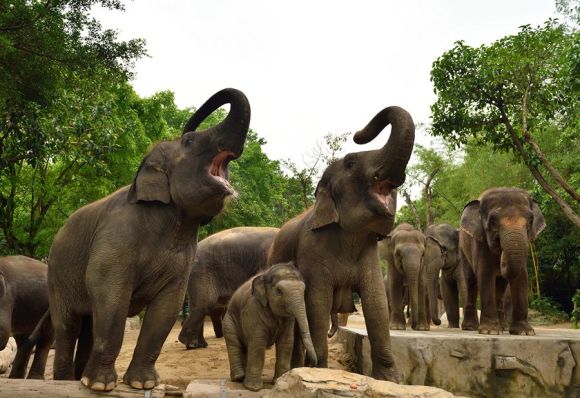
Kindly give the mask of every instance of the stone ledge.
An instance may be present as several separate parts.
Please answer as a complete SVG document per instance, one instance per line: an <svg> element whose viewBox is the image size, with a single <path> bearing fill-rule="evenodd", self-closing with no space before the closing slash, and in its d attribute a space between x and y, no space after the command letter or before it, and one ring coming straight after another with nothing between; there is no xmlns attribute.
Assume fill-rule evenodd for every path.
<svg viewBox="0 0 580 398"><path fill-rule="evenodd" d="M460 395L479 397L498 396L547 397L580 396L580 331L571 330L535 328L537 336L486 335L455 329L437 329L429 331L390 331L393 353L403 383L407 384L436 386ZM366 330L341 327L336 338L345 344L345 350L351 357L355 372L371 375L370 346Z"/></svg>

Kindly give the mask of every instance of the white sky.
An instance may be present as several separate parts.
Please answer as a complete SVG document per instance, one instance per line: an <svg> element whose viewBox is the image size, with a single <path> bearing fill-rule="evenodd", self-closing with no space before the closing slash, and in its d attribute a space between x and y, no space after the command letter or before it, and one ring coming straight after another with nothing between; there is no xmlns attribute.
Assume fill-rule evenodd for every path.
<svg viewBox="0 0 580 398"><path fill-rule="evenodd" d="M238 88L248 96L252 109L251 128L268 141L265 150L271 159L292 159L301 165L326 133L357 132L384 106L398 105L408 109L416 123L430 123L430 105L435 101L430 76L432 62L460 39L473 46L490 43L504 36L517 33L518 27L525 24L539 25L555 14L554 0L498 0L476 1L464 0L384 1L300 0L287 1L261 0L211 0L207 1L179 0L126 0L126 12L95 10L94 15L108 28L115 28L124 40L140 37L146 39L149 56L136 62L136 77L132 83L139 95L148 96L162 90L172 90L180 107L199 106L216 91L226 87ZM349 141L343 153L382 146L387 139L384 132L374 142L361 147ZM430 138L419 131L416 141L429 146Z"/></svg>

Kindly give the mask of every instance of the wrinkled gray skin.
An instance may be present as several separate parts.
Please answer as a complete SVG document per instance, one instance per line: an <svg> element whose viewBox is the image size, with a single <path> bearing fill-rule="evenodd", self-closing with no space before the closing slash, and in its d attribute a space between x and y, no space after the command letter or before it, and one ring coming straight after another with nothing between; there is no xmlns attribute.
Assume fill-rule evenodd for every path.
<svg viewBox="0 0 580 398"><path fill-rule="evenodd" d="M275 236L279 229L267 227L238 227L216 233L199 242L188 283L188 289L190 313L184 323L178 339L189 349L208 347L203 335L203 327L205 315L211 313L216 337L221 337L222 324L220 315L221 309L225 307L235 290L253 276L267 267L268 250Z"/></svg>
<svg viewBox="0 0 580 398"><path fill-rule="evenodd" d="M389 284L389 301L392 312L392 317L390 327L395 330L406 330L406 325L404 313L403 287L408 285L411 311L411 327L415 330L429 330L429 323L426 310L426 272L423 260L423 256L425 252L425 237L422 232L407 223L403 223L395 228L384 240L379 243L379 249L381 256L385 258L388 264L387 273L387 280Z"/></svg>
<svg viewBox="0 0 580 398"><path fill-rule="evenodd" d="M429 311L432 322L436 325L440 325L441 321L439 317L437 301L440 289L450 328L459 328L459 301L465 303L466 297L466 288L461 266L459 264L459 231L449 224L435 224L430 226L425 230L426 242L424 261L426 270Z"/></svg>
<svg viewBox="0 0 580 398"><path fill-rule="evenodd" d="M250 114L249 104L244 94L235 89L224 89L213 96L188 120L181 138L155 145L142 162L132 184L76 211L56 235L50 252L48 266L49 300L56 341L54 379L81 379L82 383L94 390L112 390L117 382L115 362L122 344L126 316L136 315L146 308L143 324L132 359L123 381L134 388L152 388L160 380L154 365L162 346L175 321L183 301L188 278L195 251L198 228L220 212L226 198L234 192L227 180L227 163L241 155L249 126ZM204 119L216 109L227 103L231 104L229 115L218 125L203 131L195 131Z"/></svg>
<svg viewBox="0 0 580 398"><path fill-rule="evenodd" d="M264 386L261 377L264 364L265 350L276 343L276 362L273 382L290 368L292 349L294 338L294 325L296 320L301 339L306 347L310 361L315 366L317 361L309 330L304 301L305 283L293 263L275 265L244 283L234 294L229 302L227 311L223 321L224 335L227 347L232 381L243 381L245 387L256 392Z"/></svg>
<svg viewBox="0 0 580 398"><path fill-rule="evenodd" d="M384 236L389 233L393 225L396 208L396 188L404 182L406 166L413 148L414 138L414 126L411 116L400 107L389 107L378 113L364 129L355 134L354 141L360 144L369 142L378 135L386 125L393 124L388 143L381 149L351 153L329 165L317 185L315 205L282 226L272 245L269 263L274 264L293 260L305 279L306 287L305 297L308 319L319 367L327 367L328 349L327 333L329 329L329 313L350 311L352 299L342 300L356 291L360 295L371 348L372 376L377 379L395 381L399 379L392 355L389 332L389 319L377 247L377 235ZM291 367L301 366L304 360L302 348L296 343ZM349 304L347 308L342 308L345 302Z"/></svg>
<svg viewBox="0 0 580 398"><path fill-rule="evenodd" d="M483 334L501 334L505 320L503 299L508 282L510 289L512 304L512 314L509 330L509 334L534 335L534 331L527 319L528 311L528 288L527 257L530 244L545 227L545 220L537 204L524 189L513 188L492 188L483 192L478 199L467 204L462 213L459 241L462 265L467 287L467 300L462 330L477 330ZM478 323L476 308L478 286L481 306L481 319Z"/></svg>
<svg viewBox="0 0 580 398"><path fill-rule="evenodd" d="M53 332L48 313L47 265L37 260L23 256L0 257L0 351L6 347L9 337L13 336L17 345L17 353L9 377L14 378L25 378L28 364L31 354L35 350L34 358L30 369L27 378L32 379L43 379L46 362L53 339ZM38 324L39 332L34 342L28 340Z"/></svg>

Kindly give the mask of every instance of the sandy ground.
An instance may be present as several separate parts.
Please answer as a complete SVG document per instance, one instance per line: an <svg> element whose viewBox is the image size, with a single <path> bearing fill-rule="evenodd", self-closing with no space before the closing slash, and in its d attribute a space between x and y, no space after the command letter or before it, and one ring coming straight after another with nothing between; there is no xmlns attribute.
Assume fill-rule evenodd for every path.
<svg viewBox="0 0 580 398"><path fill-rule="evenodd" d="M170 384L185 389L191 380L198 379L202 380L213 379L219 380L224 379L229 381L229 365L226 347L224 338L215 338L211 322L206 320L204 332L209 347L203 349L187 350L184 345L178 342L178 337L181 327L179 321L173 328L164 345L156 364L156 367L161 379L161 383ZM116 367L120 382L130 362L139 333L139 329L127 329L125 333L122 348L116 363ZM331 339L329 343L329 368L344 369L342 345ZM270 383L274 373L275 357L275 349L273 347L266 352L266 358L263 375L264 383ZM52 380L54 351L51 349L49 356L45 373L45 379ZM0 377L8 377L8 371Z"/></svg>
<svg viewBox="0 0 580 398"><path fill-rule="evenodd" d="M189 382L196 379L201 380L213 379L218 380L229 380L229 363L224 339L215 337L209 318L205 324L205 335L209 346L204 349L188 350L177 340L181 327L179 321L173 328L164 345L156 364L162 383L170 384L185 389ZM127 329L121 351L116 363L116 366L120 379L128 367L139 333L139 329ZM348 369L348 357L344 354L342 345L336 341L336 337L329 340L329 367L336 369ZM267 387L273 376L275 360L275 350L272 348L267 351L263 375L263 379ZM347 326L355 328L365 328L364 319L359 308L359 312L354 314L349 317ZM49 356L44 379L52 380L52 367L55 350L51 350ZM541 324L532 321L534 327L570 329L570 323L555 324L551 325ZM432 331L444 327L431 325ZM0 377L7 377L9 371Z"/></svg>

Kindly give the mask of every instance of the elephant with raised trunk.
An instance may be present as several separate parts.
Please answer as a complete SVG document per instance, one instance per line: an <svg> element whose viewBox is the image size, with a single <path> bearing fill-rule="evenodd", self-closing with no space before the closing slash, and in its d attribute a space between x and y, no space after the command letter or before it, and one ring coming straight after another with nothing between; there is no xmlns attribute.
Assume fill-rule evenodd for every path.
<svg viewBox="0 0 580 398"><path fill-rule="evenodd" d="M199 242L188 283L188 292L190 313L184 323L178 339L189 349L208 347L203 335L204 318L207 313L211 315L216 337L222 337L221 308L225 308L229 300L238 287L253 276L267 267L268 251L275 235L280 229L267 227L238 227L216 233Z"/></svg>
<svg viewBox="0 0 580 398"><path fill-rule="evenodd" d="M451 225L443 223L428 226L425 231L426 241L424 260L426 272L429 309L431 320L436 326L441 324L438 309L438 296L440 290L450 328L459 328L459 302L465 303L466 295L466 288L462 270L459 261L459 231Z"/></svg>
<svg viewBox="0 0 580 398"><path fill-rule="evenodd" d="M467 300L462 329L467 330L478 329L481 334L501 334L505 320L503 297L508 283L512 301L512 314L509 330L510 334L535 335L534 330L528 322L528 285L527 260L530 244L545 227L545 220L537 204L524 189L508 188L492 188L483 192L478 199L467 204L462 213L459 241L463 269L467 287ZM477 320L476 303L479 288L481 308L481 321Z"/></svg>
<svg viewBox="0 0 580 398"><path fill-rule="evenodd" d="M411 327L415 330L429 330L429 323L426 312L426 274L423 259L425 251L425 237L422 232L407 223L403 223L395 228L379 245L381 256L385 258L388 264L387 275L390 308L392 312L392 317L390 325L391 329L406 330L406 323L404 313L403 290L404 286L408 286L408 294L411 311Z"/></svg>
<svg viewBox="0 0 580 398"><path fill-rule="evenodd" d="M34 350L34 358L27 377L31 379L43 379L46 362L53 339L53 331L48 311L47 265L37 260L23 256L0 257L0 351L5 348L10 336L14 336L17 346L17 352L9 377L14 378L25 378L30 357ZM32 338L33 334L38 336Z"/></svg>
<svg viewBox="0 0 580 398"><path fill-rule="evenodd" d="M94 390L111 390L118 384L115 363L122 344L126 317L135 315L146 309L140 334L132 359L124 376L124 383L138 389L154 387L160 379L154 366L165 340L175 322L183 300L196 247L198 226L207 223L223 209L225 199L235 193L228 181L228 162L241 156L249 126L250 110L248 100L242 92L234 89L225 89L210 97L187 122L181 137L155 145L142 162L131 184L74 212L55 237L49 256L48 267L49 300L56 341L54 365L54 379L81 379L83 384ZM230 103L230 111L223 121L207 130L195 131L205 118L221 106Z"/></svg>
<svg viewBox="0 0 580 398"><path fill-rule="evenodd" d="M316 356L310 335L304 300L305 283L293 263L277 264L243 284L233 295L224 318L224 334L227 346L232 381L243 381L245 387L256 392L263 387L262 374L266 349L276 343L276 362L273 382L290 368L293 342L295 320L300 331L300 337L306 347L311 364L316 365Z"/></svg>
<svg viewBox="0 0 580 398"><path fill-rule="evenodd" d="M387 107L377 114L364 129L355 134L354 139L357 144L370 143L387 125L392 124L392 130L387 144L381 149L350 153L330 164L324 172L316 188L315 205L283 225L272 245L269 264L294 261L304 278L306 286L305 299L310 329L319 367L327 367L328 351L327 332L329 328L329 314L351 311L352 291L357 292L361 298L371 349L372 377L384 380L397 380L398 376L391 350L387 305L377 247L377 238L386 236L392 228L396 209L396 189L405 181L405 169L414 145L414 125L410 114L400 107ZM296 345L292 366L300 366L303 362L303 350Z"/></svg>

